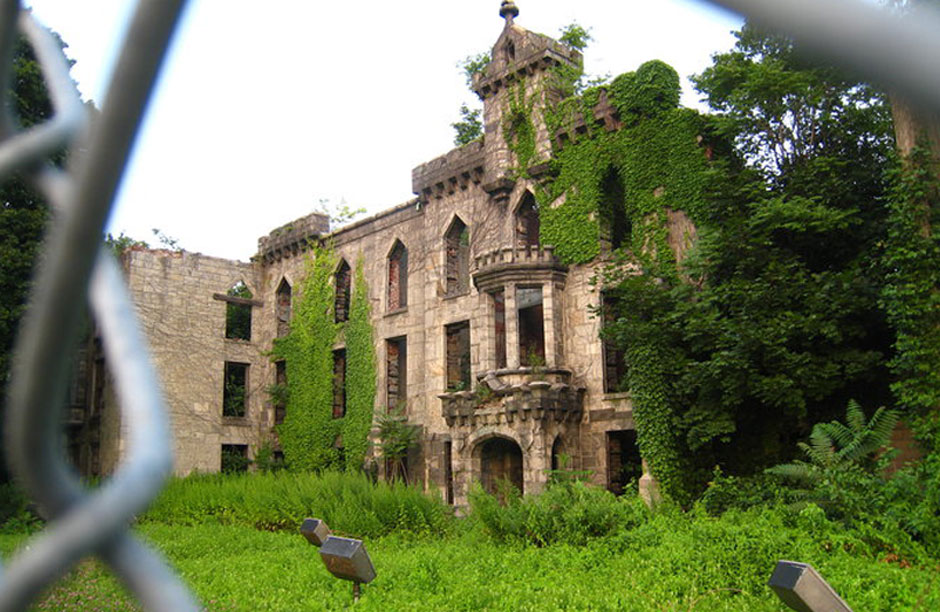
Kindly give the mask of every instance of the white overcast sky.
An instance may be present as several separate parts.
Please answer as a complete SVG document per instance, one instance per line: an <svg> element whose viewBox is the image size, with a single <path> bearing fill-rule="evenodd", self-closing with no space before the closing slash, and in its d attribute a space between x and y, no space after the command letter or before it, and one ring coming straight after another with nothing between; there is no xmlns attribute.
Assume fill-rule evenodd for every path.
<svg viewBox="0 0 940 612"><path fill-rule="evenodd" d="M376 212L411 199L411 168L450 150L460 103L474 101L456 64L466 56L490 49L502 29L498 0L397 1L243 0L191 0L176 36L119 195L109 229L157 244L150 230L157 227L189 251L245 260L255 253L258 236L311 211L323 198ZM672 64L682 77L703 71L713 53L731 49L734 40L729 31L740 27L741 19L691 0L518 0L518 25L556 37L560 28L576 20L595 37L584 55L588 73L618 75L652 58ZM71 71L84 96L100 103L133 3L126 0L28 0L37 17L63 37L76 64ZM686 81L683 101L688 107L699 102Z"/></svg>

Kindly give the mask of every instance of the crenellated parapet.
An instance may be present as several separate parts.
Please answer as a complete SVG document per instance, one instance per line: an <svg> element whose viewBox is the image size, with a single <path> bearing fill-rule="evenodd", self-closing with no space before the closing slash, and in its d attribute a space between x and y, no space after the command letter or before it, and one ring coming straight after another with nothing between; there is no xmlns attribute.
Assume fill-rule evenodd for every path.
<svg viewBox="0 0 940 612"><path fill-rule="evenodd" d="M448 153L416 167L412 171L412 190L422 201L427 202L433 197L439 199L447 195L451 195L460 190L466 190L473 184L480 184L484 176L484 144L482 140L478 140L453 150Z"/></svg>
<svg viewBox="0 0 940 612"><path fill-rule="evenodd" d="M554 255L554 249L551 245L540 246L528 245L526 246L506 247L483 253L475 257L471 271L474 283L481 292L486 292L513 282L541 282L550 281L563 286L569 268Z"/></svg>
<svg viewBox="0 0 940 612"><path fill-rule="evenodd" d="M313 213L275 229L258 240L258 257L266 264L296 255L301 252L306 251L313 242L321 236L329 233L329 219L327 215L320 213Z"/></svg>

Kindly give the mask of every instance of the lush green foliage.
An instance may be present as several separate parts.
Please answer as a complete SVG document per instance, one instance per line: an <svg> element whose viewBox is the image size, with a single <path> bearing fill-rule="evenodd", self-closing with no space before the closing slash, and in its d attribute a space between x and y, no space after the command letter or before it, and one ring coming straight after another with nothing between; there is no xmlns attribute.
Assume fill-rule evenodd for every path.
<svg viewBox="0 0 940 612"><path fill-rule="evenodd" d="M368 449L368 437L372 422L376 391L376 358L373 337L368 289L364 275L362 257L357 262L348 320L343 331L346 345L346 413L342 421L342 433L344 444L346 468L354 470L362 468Z"/></svg>
<svg viewBox="0 0 940 612"><path fill-rule="evenodd" d="M387 469L386 478L390 480L401 478L407 479L407 471L404 463L409 450L417 443L421 430L416 426L407 422L407 415L402 407L390 408L386 411L380 411L376 413L375 418L378 440L377 444L382 460L387 461Z"/></svg>
<svg viewBox="0 0 940 612"><path fill-rule="evenodd" d="M289 468L302 471L333 468L361 469L368 449L368 437L374 407L376 366L367 288L360 260L357 264L354 289L352 293L348 322L341 324L334 323L335 292L334 277L336 258L331 248L320 246L313 250L297 303L292 312L291 332L275 342L273 358L285 360L287 369L287 390L275 386L268 389L270 394L286 401L287 415L278 432ZM346 414L338 419L333 414L333 346L340 332L346 343Z"/></svg>
<svg viewBox="0 0 940 612"><path fill-rule="evenodd" d="M274 352L275 358L286 360L286 371L289 390L285 421L279 426L278 433L288 466L297 471L317 470L339 465L339 454L334 444L341 431L341 422L332 418L333 384L333 345L339 328L334 321L334 295L333 274L335 266L335 257L329 248L315 247L307 263L306 275L300 285L300 295L292 309L292 320L289 334L275 342Z"/></svg>
<svg viewBox="0 0 940 612"><path fill-rule="evenodd" d="M452 512L437 496L429 496L416 487L410 487L403 483L374 483L362 472L323 472L317 475L281 471L272 473L217 475L201 475L173 479L140 521L182 525L211 524L243 525L265 530L295 530L305 517L313 516L325 520L335 533L357 537L376 537L396 531L441 534L451 526Z"/></svg>
<svg viewBox="0 0 940 612"><path fill-rule="evenodd" d="M576 545L585 543L592 538L608 536L636 526L648 519L649 511L637 494L618 498L609 492L575 479L553 483L542 494L523 497L506 482L507 493L498 497L485 492L479 484L475 485L470 495L472 514L488 534L498 541L534 544L538 546L560 543Z"/></svg>
<svg viewBox="0 0 940 612"><path fill-rule="evenodd" d="M515 155L515 171L522 176L527 176L528 168L535 155L536 149L536 132L532 117L535 101L535 97L539 94L527 95L525 79L521 79L512 86L508 98L508 107L505 111L502 122L502 133L508 147Z"/></svg>
<svg viewBox="0 0 940 612"><path fill-rule="evenodd" d="M545 610L549 609L771 611L785 610L766 584L778 559L795 559L811 563L855 610L926 610L940 608L940 591L933 560L923 563L869 544L864 534L828 520L814 505L798 514L781 508L733 511L715 519L698 512L683 514L669 509L650 515L631 529L620 530L610 537L560 543L545 547L498 543L479 534L471 517L465 528L445 538L393 535L365 541L378 573L376 580L365 587L357 608L368 610ZM137 531L162 551L193 589L208 610L255 610L344 609L352 603L349 585L330 576L313 548L297 533L269 533L238 525L201 524L189 526L148 523L138 526ZM54 588L39 609L63 609L69 604L125 609L117 581L101 564L85 565ZM0 536L0 548L6 556L24 540L21 536Z"/></svg>
<svg viewBox="0 0 940 612"><path fill-rule="evenodd" d="M479 139L483 136L483 127L481 119L482 109L470 109L466 104L462 104L459 110L461 119L451 125L454 129L456 133L454 143L457 146L462 146Z"/></svg>
<svg viewBox="0 0 940 612"><path fill-rule="evenodd" d="M738 474L790 459L796 441L814 421L827 420L852 392L875 404L889 401L885 362L893 338L879 306L878 260L885 239L884 166L891 156L890 121L881 95L832 71L809 66L793 53L790 43L746 26L734 51L715 56L715 65L696 81L720 115L704 118L676 108L677 80L658 62L615 80L608 91L627 124L621 132L639 135L625 152L636 151L630 162L622 165L605 141L627 136L596 134L559 152L561 168L553 195L568 194L564 205L546 212L545 239L574 261L584 261L598 253L582 235L570 241L564 228L552 235L553 218L581 208L579 216L556 224L586 226L602 199L601 170L591 174L590 163L616 165L633 234L622 259L641 265L642 278L606 275L605 284L619 283L617 319L605 332L625 349L640 446L665 492L685 504L698 492L716 463ZM674 254L676 236L667 235L668 211L683 211L696 227L695 247L678 266ZM682 129L672 128L683 117Z"/></svg>
<svg viewBox="0 0 940 612"><path fill-rule="evenodd" d="M926 147L914 150L908 159L897 165L892 177L892 193L889 201L888 236L883 266L887 278L882 294L882 302L897 336L894 355L891 364L896 381L892 387L899 405L910 411L912 423L919 438L928 450L940 453L940 318L940 183L938 179L938 161L932 158Z"/></svg>
<svg viewBox="0 0 940 612"><path fill-rule="evenodd" d="M3 428L3 407L6 401L6 386L9 374L10 359L17 327L26 305L33 267L39 249L48 212L47 204L25 181L20 172L0 178L0 275L0 440ZM18 37L13 50L10 78L11 89L5 92L8 101L7 112L14 114L20 125L26 128L48 120L53 112L34 52L24 38ZM4 458L0 457L0 482L5 480ZM55 163L62 163L64 155L60 154L53 157Z"/></svg>

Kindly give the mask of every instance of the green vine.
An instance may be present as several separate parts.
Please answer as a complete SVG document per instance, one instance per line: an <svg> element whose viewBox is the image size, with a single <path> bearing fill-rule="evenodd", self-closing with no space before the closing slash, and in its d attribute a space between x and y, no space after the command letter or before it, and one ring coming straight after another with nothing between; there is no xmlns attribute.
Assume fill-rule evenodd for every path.
<svg viewBox="0 0 940 612"><path fill-rule="evenodd" d="M307 262L306 274L301 284L299 298L294 308L289 335L275 341L273 356L286 361L288 392L280 394L286 398L286 418L277 431L290 469L302 471L339 467L354 470L361 468L368 448L368 437L374 405L376 368L367 288L360 259L357 265L355 286L351 300L349 321L343 325L334 323L335 286L334 281L336 258L331 248L320 246L314 248ZM333 347L341 329L346 340L346 414L341 418L333 418Z"/></svg>
<svg viewBox="0 0 940 612"><path fill-rule="evenodd" d="M348 469L357 469L362 466L369 446L368 436L372 423L376 390L376 361L368 289L365 279L363 259L360 255L356 265L355 279L351 300L349 319L346 325L345 332L347 362L346 385L347 408L342 427L342 434L345 445L346 463Z"/></svg>
<svg viewBox="0 0 940 612"><path fill-rule="evenodd" d="M889 204L888 241L885 255L886 283L882 293L882 303L896 332L895 354L890 364L896 377L892 388L899 405L910 411L915 431L928 448L935 451L940 450L940 426L937 409L940 405L940 181L937 176L938 166L926 147L917 147L892 173L893 188Z"/></svg>
<svg viewBox="0 0 940 612"><path fill-rule="evenodd" d="M508 98L508 107L504 115L502 127L505 141L510 150L515 154L517 167L516 171L521 176L528 176L528 168L536 153L536 132L532 117L534 110L535 96L526 98L526 81L522 78L513 87Z"/></svg>

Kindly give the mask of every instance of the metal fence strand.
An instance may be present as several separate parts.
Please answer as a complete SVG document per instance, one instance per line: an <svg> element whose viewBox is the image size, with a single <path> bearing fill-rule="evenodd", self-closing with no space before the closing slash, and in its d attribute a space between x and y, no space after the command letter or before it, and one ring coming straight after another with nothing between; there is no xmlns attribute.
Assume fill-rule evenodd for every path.
<svg viewBox="0 0 940 612"><path fill-rule="evenodd" d="M705 0L746 16L759 26L781 32L793 37L801 46L832 62L854 71L862 77L896 89L925 109L940 110L940 38L940 17L936 10L925 7L901 13L856 0Z"/></svg>
<svg viewBox="0 0 940 612"><path fill-rule="evenodd" d="M20 30L25 34L33 48L42 70L54 111L50 121L32 127L8 138L0 147L0 176L4 176L13 170L24 167L44 158L49 152L64 148L84 123L85 110L69 73L69 66L54 36L37 22L28 11L22 11L18 18Z"/></svg>
<svg viewBox="0 0 940 612"><path fill-rule="evenodd" d="M99 553L149 610L192 610L197 608L187 591L158 555L136 540L127 529L128 522L157 494L172 465L167 413L120 270L110 254L98 253L101 233L165 51L185 0L142 0L138 4L99 120L91 133L81 158L73 146L74 174L33 163L60 148L84 126L84 109L68 75L67 64L53 37L42 32L24 12L20 26L29 36L54 102L55 117L42 126L15 134L5 129L6 140L0 147L0 174L24 166L54 206L53 224L44 246L46 258L37 275L30 308L22 323L14 359L7 414L6 446L13 471L52 520L0 577L0 610L22 610L49 583L86 555ZM67 378L71 341L78 324L86 294L91 300L130 435L130 447L119 469L105 485L88 495L62 455L60 405ZM11 31L7 23L0 27L0 50L13 44ZM7 0L0 10L11 7Z"/></svg>

